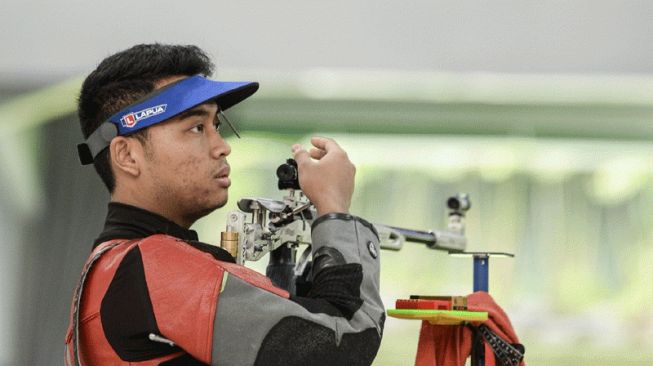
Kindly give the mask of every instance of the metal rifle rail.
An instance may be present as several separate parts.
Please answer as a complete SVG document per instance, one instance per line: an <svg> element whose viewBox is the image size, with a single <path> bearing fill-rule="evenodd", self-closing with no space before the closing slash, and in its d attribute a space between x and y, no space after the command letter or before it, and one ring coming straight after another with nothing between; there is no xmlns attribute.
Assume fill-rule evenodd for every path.
<svg viewBox="0 0 653 366"><path fill-rule="evenodd" d="M378 224L374 224L379 234L380 243L381 249L398 251L402 249L404 242L410 242L424 244L429 248L434 249L457 253L465 250L467 243L467 239L462 232L451 230L429 230L429 231L409 229L392 226Z"/></svg>

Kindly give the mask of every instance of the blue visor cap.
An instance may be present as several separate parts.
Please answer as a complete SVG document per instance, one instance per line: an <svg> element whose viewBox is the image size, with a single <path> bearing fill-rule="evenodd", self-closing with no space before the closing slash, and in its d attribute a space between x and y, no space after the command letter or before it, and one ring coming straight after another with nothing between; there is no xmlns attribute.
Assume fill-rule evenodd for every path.
<svg viewBox="0 0 653 366"><path fill-rule="evenodd" d="M128 135L147 127L167 120L183 112L207 101L212 100L216 101L221 111L226 110L247 98L256 92L259 86L258 82L227 82L210 80L200 76L192 76L173 83L157 91L143 99L125 108L112 116L95 130L84 143L78 145L78 152L82 165L91 164L99 153L108 146L114 137Z"/></svg>

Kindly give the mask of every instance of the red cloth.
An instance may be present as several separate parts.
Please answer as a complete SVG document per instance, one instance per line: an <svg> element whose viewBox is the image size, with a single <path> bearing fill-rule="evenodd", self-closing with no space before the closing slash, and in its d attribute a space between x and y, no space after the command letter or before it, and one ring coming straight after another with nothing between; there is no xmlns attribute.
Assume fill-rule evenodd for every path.
<svg viewBox="0 0 653 366"><path fill-rule="evenodd" d="M472 341L472 332L468 327L460 325L432 325L427 321L423 321L422 324L415 363L416 366L464 366L466 359L471 355ZM520 343L507 315L495 302L487 292L476 292L467 297L469 311L481 311L488 312L489 320L483 323L499 336L509 343ZM491 348L485 343L485 366L495 366L495 360ZM521 361L520 366L525 366L525 362Z"/></svg>

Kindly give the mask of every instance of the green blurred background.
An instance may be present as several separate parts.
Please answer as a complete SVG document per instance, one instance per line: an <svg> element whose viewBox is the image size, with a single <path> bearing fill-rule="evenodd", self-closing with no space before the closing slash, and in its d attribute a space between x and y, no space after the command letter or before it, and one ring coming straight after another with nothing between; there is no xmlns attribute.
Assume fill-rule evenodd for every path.
<svg viewBox="0 0 653 366"><path fill-rule="evenodd" d="M0 365L61 365L65 327L72 291L92 241L101 228L108 198L92 168L80 167L74 145L82 140L74 112L80 81L106 55L139 42L197 43L216 57L218 79L261 81L261 92L229 113L242 130L243 139L231 139L232 185L229 204L194 225L204 241L215 242L239 196L282 197L276 189L275 168L290 155L290 145L316 134L334 137L347 151L358 169L352 212L373 222L418 229L437 229L446 226L444 204L448 195L466 191L473 200L467 223L470 250L510 251L516 258L491 260L490 291L508 313L527 350L528 365L649 365L653 363L653 142L653 47L648 43L653 6L644 1L544 2L505 1L486 3L337 1L328 5L295 1L266 5L251 1L232 3L117 2L110 5L91 5L70 0L49 5L12 1L0 17L0 38L5 46L0 61L0 289ZM453 257L408 243L401 252L382 252L381 290L386 307L411 294L468 294L472 286L471 259ZM376 365L411 365L415 356L419 323L389 318ZM252 263L252 267L262 271L266 263Z"/></svg>

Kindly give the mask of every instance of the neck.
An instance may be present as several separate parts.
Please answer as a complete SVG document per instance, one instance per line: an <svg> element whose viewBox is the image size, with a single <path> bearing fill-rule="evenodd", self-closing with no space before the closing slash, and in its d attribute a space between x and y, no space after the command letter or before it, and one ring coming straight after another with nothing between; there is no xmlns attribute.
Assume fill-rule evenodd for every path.
<svg viewBox="0 0 653 366"><path fill-rule="evenodd" d="M188 230L195 221L185 217L171 208L165 205L163 200L156 200L150 199L145 195L130 191L119 190L117 186L113 194L112 192L110 201L120 203L126 204L140 208L161 216Z"/></svg>

